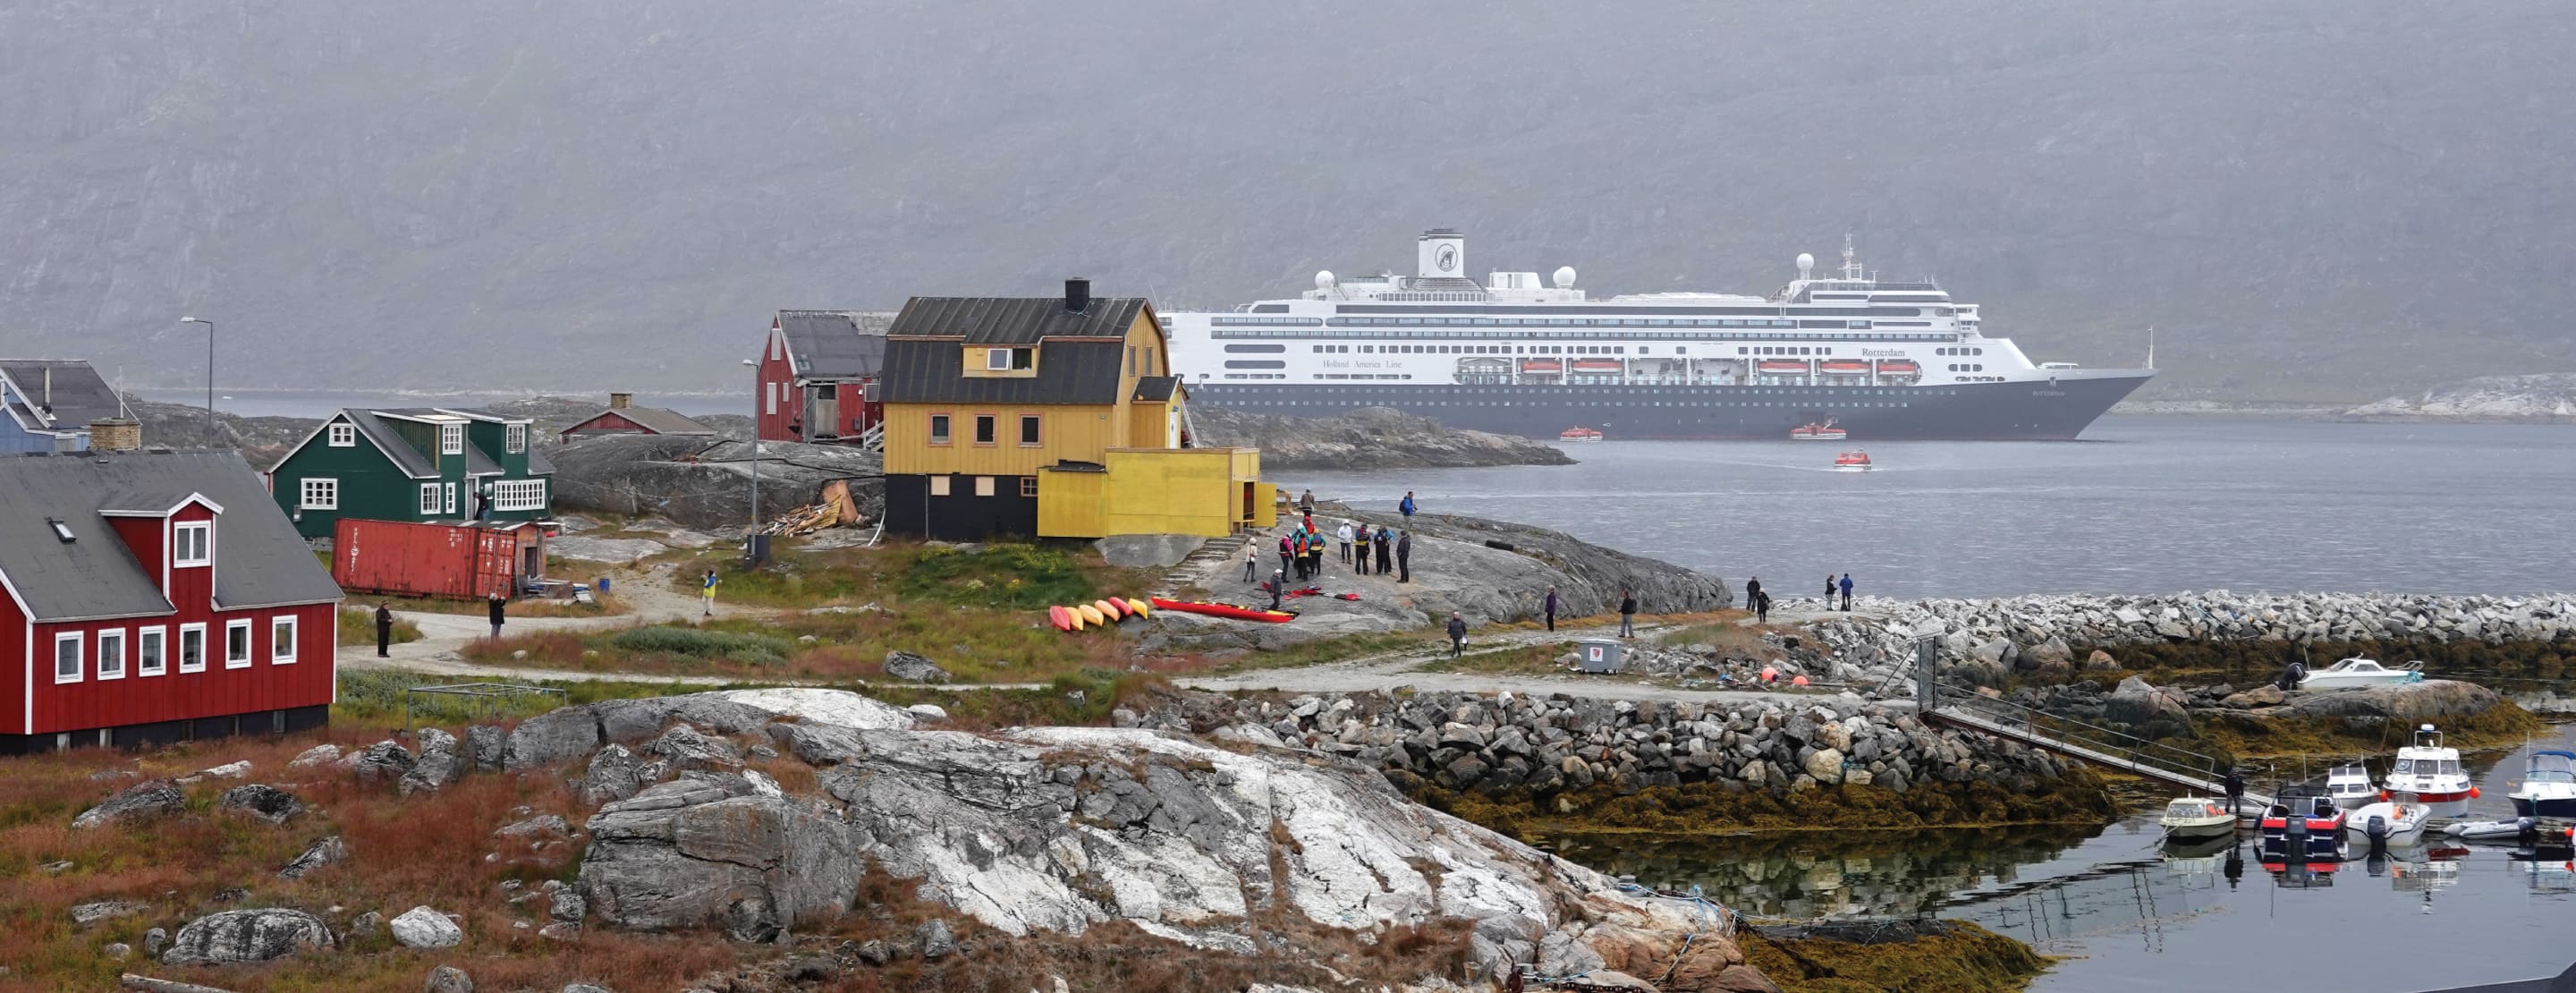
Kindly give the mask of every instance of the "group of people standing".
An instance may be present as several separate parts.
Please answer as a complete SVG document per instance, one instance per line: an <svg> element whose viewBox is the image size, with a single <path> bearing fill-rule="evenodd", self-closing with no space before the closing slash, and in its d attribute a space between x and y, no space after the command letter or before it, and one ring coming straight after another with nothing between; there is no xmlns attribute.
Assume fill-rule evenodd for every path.
<svg viewBox="0 0 2576 993"><path fill-rule="evenodd" d="M1283 580L1292 574L1301 583L1318 577L1323 573L1325 553L1328 543L1337 545L1339 559L1362 575L1395 573L1398 583L1410 583L1410 533L1387 526L1372 526L1349 520L1342 521L1328 538L1314 520L1315 499L1310 489L1299 498L1302 522L1280 537L1276 551L1281 559L1278 574ZM1257 544L1247 549L1245 583L1257 580L1262 549ZM1416 507L1412 493L1408 492L1398 509L1409 519Z"/></svg>
<svg viewBox="0 0 2576 993"><path fill-rule="evenodd" d="M1839 597L1840 610L1847 612L1851 610L1855 583L1847 572L1838 578L1831 573L1826 577L1824 597L1821 602L1827 610L1835 609L1837 593ZM1755 614L1757 623L1767 623L1772 601L1757 577L1749 577L1745 590L1745 606Z"/></svg>

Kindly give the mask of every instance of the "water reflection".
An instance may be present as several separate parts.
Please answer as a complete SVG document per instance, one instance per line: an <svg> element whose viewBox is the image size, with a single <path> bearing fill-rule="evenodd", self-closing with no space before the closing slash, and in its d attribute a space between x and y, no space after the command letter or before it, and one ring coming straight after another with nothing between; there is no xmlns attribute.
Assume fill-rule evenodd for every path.
<svg viewBox="0 0 2576 993"><path fill-rule="evenodd" d="M2016 884L2022 866L2046 862L2104 830L2079 824L2016 827L1845 833L1805 833L1667 840L1631 835L1572 835L1548 839L1558 853L1573 861L1613 874L1634 875L1640 883L1673 890L1699 885L1708 896L1749 915L1802 919L1861 916L1913 916L1932 913L1954 902L1956 894Z"/></svg>

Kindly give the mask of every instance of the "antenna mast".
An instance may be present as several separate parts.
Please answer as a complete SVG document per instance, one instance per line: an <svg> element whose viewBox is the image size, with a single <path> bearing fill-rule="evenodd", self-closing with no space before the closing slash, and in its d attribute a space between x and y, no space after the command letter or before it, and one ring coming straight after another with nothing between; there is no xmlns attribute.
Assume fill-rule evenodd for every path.
<svg viewBox="0 0 2576 993"><path fill-rule="evenodd" d="M1848 280L1859 280L1863 278L1861 267L1856 258L1853 235L1847 231L1842 252L1842 263L1841 270L1842 278Z"/></svg>
<svg viewBox="0 0 2576 993"><path fill-rule="evenodd" d="M2150 325L2146 362L2146 367L2151 370L2156 368L2154 355L2155 351L2155 329Z"/></svg>

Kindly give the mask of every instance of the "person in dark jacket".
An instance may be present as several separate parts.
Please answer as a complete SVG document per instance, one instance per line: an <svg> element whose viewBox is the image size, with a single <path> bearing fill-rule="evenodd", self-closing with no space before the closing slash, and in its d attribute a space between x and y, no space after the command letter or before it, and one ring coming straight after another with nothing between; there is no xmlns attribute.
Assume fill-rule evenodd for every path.
<svg viewBox="0 0 2576 993"><path fill-rule="evenodd" d="M1399 508L1404 517L1408 520L1416 514L1417 506L1413 491L1407 491L1405 497L1400 501Z"/></svg>
<svg viewBox="0 0 2576 993"><path fill-rule="evenodd" d="M1320 578L1323 573L1327 542L1322 534L1318 533L1313 535L1308 545L1307 558L1309 576L1315 578Z"/></svg>
<svg viewBox="0 0 2576 993"><path fill-rule="evenodd" d="M1846 573L1840 578L1839 587L1842 600L1841 609L1846 612L1852 610L1852 600L1854 584L1850 576Z"/></svg>
<svg viewBox="0 0 2576 993"><path fill-rule="evenodd" d="M1633 622L1639 606L1631 590L1623 589L1620 607L1621 618L1620 637L1634 637Z"/></svg>
<svg viewBox="0 0 2576 993"><path fill-rule="evenodd" d="M489 595L487 603L488 615L492 639L500 638L505 618L505 600L497 593Z"/></svg>
<svg viewBox="0 0 2576 993"><path fill-rule="evenodd" d="M1767 593L1755 593L1754 598L1754 604L1757 614L1757 623L1767 623L1768 613L1771 607L1772 599Z"/></svg>
<svg viewBox="0 0 2576 993"><path fill-rule="evenodd" d="M389 601L380 601L373 615L377 640L377 657L389 657L389 648L394 622L394 616L390 609Z"/></svg>
<svg viewBox="0 0 2576 993"><path fill-rule="evenodd" d="M1367 525L1361 525L1354 531L1354 546L1353 550L1356 573L1360 575L1370 574L1372 531Z"/></svg>
<svg viewBox="0 0 2576 993"><path fill-rule="evenodd" d="M1395 547L1399 577L1398 583L1409 583L1409 563L1410 543L1409 532L1400 532Z"/></svg>
<svg viewBox="0 0 2576 993"><path fill-rule="evenodd" d="M1547 631L1553 632L1555 628L1555 619L1559 604L1559 599L1556 587L1550 585L1543 604L1543 614Z"/></svg>
<svg viewBox="0 0 2576 993"><path fill-rule="evenodd" d="M2224 791L2229 802L2228 811L2238 812L2244 793L2244 781L2238 768L2231 766L2224 780Z"/></svg>
<svg viewBox="0 0 2576 993"><path fill-rule="evenodd" d="M1275 572L1267 585L1270 595L1269 609L1273 611L1280 611L1283 600L1286 577L1285 569Z"/></svg>
<svg viewBox="0 0 2576 993"><path fill-rule="evenodd" d="M1825 590L1823 604L1824 609L1831 610L1837 589L1836 577L1829 573L1825 582Z"/></svg>
<svg viewBox="0 0 2576 993"><path fill-rule="evenodd" d="M1460 612L1454 610L1451 617L1447 622L1446 631L1452 643L1452 657L1457 657L1462 654L1468 627Z"/></svg>
<svg viewBox="0 0 2576 993"><path fill-rule="evenodd" d="M1753 607L1759 600L1762 589L1758 577L1750 577L1746 585L1746 603L1749 608Z"/></svg>
<svg viewBox="0 0 2576 993"><path fill-rule="evenodd" d="M1304 515L1311 517L1317 504L1311 489L1307 489L1302 494L1298 502L1299 507Z"/></svg>
<svg viewBox="0 0 2576 993"><path fill-rule="evenodd" d="M1380 527L1374 537L1377 563L1376 572L1382 575L1390 571L1391 565L1393 539L1391 535L1392 528Z"/></svg>

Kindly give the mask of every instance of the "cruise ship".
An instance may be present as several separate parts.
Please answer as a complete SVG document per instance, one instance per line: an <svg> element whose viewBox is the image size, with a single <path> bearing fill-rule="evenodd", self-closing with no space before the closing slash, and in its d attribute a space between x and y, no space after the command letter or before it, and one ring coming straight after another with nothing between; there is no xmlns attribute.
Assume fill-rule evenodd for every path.
<svg viewBox="0 0 2576 993"><path fill-rule="evenodd" d="M1198 402L1261 413L1321 416L1366 406L1392 407L1463 428L1550 439L1581 427L1613 439L1788 439L1801 428L1835 428L1851 441L1891 439L2070 439L2152 376L2154 369L2091 369L2064 362L2033 363L2011 340L1984 335L1978 305L1954 302L1933 280L1887 280L1861 266L1847 236L1838 273L1818 277L1811 254L1796 257L1797 277L1769 296L1679 291L1590 298L1571 267L1558 268L1543 285L1537 272L1492 272L1483 284L1466 275L1466 239L1454 229L1432 229L1418 238L1416 274L1344 279L1323 271L1298 298L1260 301L1225 311L1162 314L1173 364Z"/></svg>

